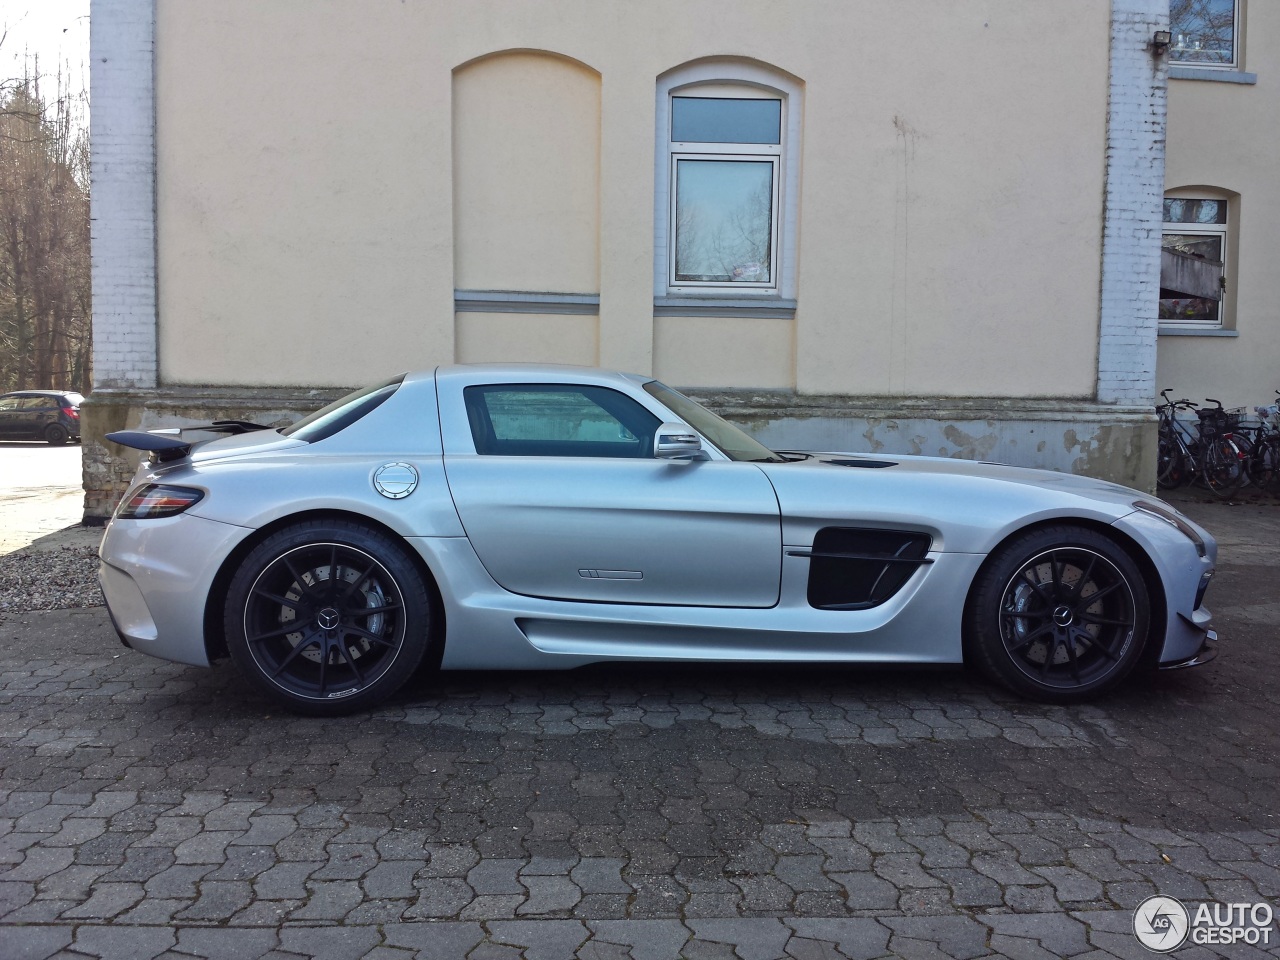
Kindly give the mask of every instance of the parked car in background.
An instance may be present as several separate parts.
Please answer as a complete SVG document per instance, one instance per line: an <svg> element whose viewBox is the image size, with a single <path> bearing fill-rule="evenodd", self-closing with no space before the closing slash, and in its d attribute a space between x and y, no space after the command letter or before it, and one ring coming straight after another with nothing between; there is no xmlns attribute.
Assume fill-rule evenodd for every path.
<svg viewBox="0 0 1280 960"><path fill-rule="evenodd" d="M1202 600L1217 558L1214 539L1167 504L1138 491L1087 478L992 464L920 457L770 450L705 408L651 378L570 366L453 366L397 377L353 394L280 431L229 420L187 429L231 433L219 440L188 438L179 430L111 433L107 439L150 452L104 535L99 576L113 622L127 646L155 656L200 666L228 653L259 688L299 713L335 714L374 706L403 685L424 661L449 669L541 669L607 661L711 661L974 664L1019 694L1051 702L1071 702L1111 690L1137 667L1189 667L1213 658L1215 634Z"/></svg>
<svg viewBox="0 0 1280 960"><path fill-rule="evenodd" d="M81 394L68 391L44 390L23 390L0 396L0 440L43 440L54 446L81 439L80 406L84 399Z"/></svg>

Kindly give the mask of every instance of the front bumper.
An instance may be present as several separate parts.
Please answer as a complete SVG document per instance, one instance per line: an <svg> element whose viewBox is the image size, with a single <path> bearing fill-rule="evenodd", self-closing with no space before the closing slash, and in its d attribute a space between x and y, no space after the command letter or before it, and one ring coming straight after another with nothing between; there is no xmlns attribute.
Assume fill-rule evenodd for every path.
<svg viewBox="0 0 1280 960"><path fill-rule="evenodd" d="M169 660L206 667L208 663L204 633L204 610L215 576L231 550L252 531L246 528L184 514L175 517L140 520L112 520L105 533L100 550L99 580L112 622L124 644L140 652Z"/></svg>
<svg viewBox="0 0 1280 960"><path fill-rule="evenodd" d="M1164 662L1159 665L1161 670L1176 670L1196 667L1209 663L1218 656L1217 644L1218 638L1216 631L1209 628L1211 617L1206 608L1200 607L1195 610L1190 618L1180 614L1179 618L1201 633L1201 643L1197 651L1191 656L1181 660Z"/></svg>

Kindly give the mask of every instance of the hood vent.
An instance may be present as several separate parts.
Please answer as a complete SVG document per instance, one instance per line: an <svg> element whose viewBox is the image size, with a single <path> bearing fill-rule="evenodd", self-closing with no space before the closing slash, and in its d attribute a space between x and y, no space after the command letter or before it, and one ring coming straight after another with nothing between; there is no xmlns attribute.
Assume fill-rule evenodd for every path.
<svg viewBox="0 0 1280 960"><path fill-rule="evenodd" d="M881 468L897 466L897 462L879 460L863 459L829 459L822 461L834 465L850 467L869 468Z"/></svg>

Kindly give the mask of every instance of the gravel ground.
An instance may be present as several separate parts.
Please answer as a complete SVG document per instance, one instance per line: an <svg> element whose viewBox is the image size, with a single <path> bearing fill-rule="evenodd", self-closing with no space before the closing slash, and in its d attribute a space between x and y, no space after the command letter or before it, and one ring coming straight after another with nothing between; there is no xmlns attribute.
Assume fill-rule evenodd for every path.
<svg viewBox="0 0 1280 960"><path fill-rule="evenodd" d="M41 551L24 550L0 557L0 615L77 607L97 607L103 603L96 576L98 565L95 547L77 545Z"/></svg>

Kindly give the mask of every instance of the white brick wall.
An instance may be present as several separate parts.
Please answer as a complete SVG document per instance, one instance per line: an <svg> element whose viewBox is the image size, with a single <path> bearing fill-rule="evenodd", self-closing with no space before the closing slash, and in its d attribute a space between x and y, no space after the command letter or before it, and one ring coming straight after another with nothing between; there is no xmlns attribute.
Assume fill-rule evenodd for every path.
<svg viewBox="0 0 1280 960"><path fill-rule="evenodd" d="M94 321L94 388L153 388L157 385L155 206L154 65L155 0L91 0L92 282Z"/></svg>
<svg viewBox="0 0 1280 960"><path fill-rule="evenodd" d="M1112 0L1107 166L1097 384L1097 399L1106 403L1146 405L1154 402L1160 260L1159 251L1164 181L1167 69L1166 57L1155 57L1150 45L1154 31L1168 29L1169 0Z"/></svg>

